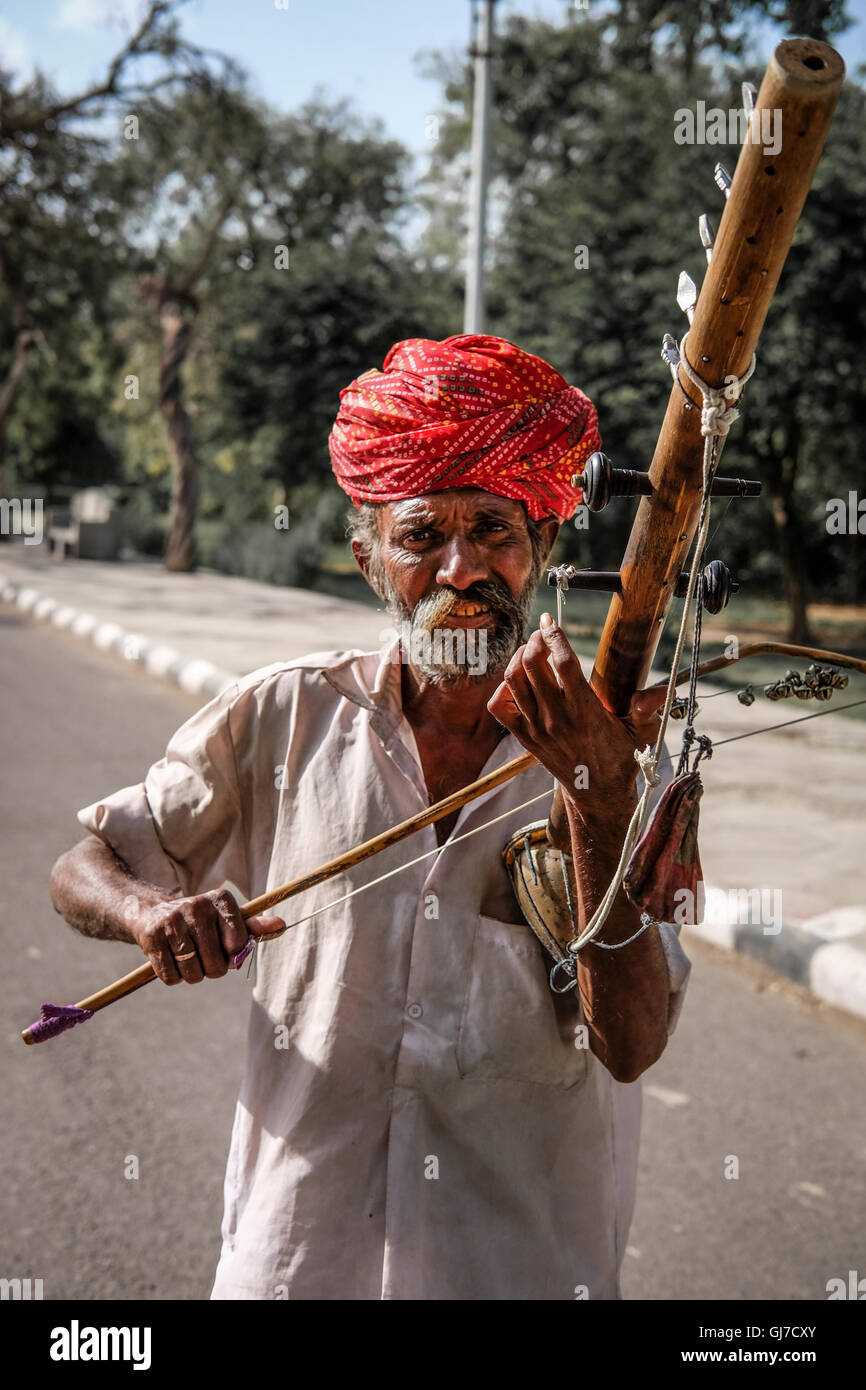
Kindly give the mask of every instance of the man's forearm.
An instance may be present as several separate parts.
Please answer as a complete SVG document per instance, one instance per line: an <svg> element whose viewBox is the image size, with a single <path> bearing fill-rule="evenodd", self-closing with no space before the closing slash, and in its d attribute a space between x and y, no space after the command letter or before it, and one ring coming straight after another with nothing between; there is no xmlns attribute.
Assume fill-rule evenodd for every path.
<svg viewBox="0 0 866 1390"><path fill-rule="evenodd" d="M619 1081L633 1081L660 1056L666 1044L669 997L668 971L657 926L652 926L620 950L608 951L589 942L578 955L578 984L593 1051ZM624 810L605 817L586 817L573 800L565 799L571 835L579 925L583 930L602 899L616 871L634 800L628 800ZM607 944L628 941L641 927L641 916L621 889L598 937Z"/></svg>
<svg viewBox="0 0 866 1390"><path fill-rule="evenodd" d="M136 878L112 850L95 836L90 836L59 858L52 871L50 889L54 907L74 929L87 936L138 944L131 925L143 909L171 900L171 895Z"/></svg>
<svg viewBox="0 0 866 1390"><path fill-rule="evenodd" d="M244 918L237 900L225 886L184 897L179 890L171 894L134 876L129 869L98 837L91 836L58 859L51 876L52 904L76 930L88 936L137 944L148 958L157 976L167 985L223 977L252 935L269 936L285 924L274 915Z"/></svg>

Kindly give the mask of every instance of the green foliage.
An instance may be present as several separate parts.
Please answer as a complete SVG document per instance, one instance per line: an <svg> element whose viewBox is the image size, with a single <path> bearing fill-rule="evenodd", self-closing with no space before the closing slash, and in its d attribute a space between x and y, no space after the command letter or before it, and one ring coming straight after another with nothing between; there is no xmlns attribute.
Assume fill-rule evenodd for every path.
<svg viewBox="0 0 866 1390"><path fill-rule="evenodd" d="M81 115L115 110L115 126L69 120L44 77L22 89L0 68L0 235L0 383L13 364L22 303L38 340L6 433L13 478L49 496L94 483L112 482L123 507L126 541L150 554L160 551L171 494L171 458L160 408L161 328L146 277L181 279L198 269L183 305L191 336L181 380L200 464L200 561L281 584L308 582L329 546L342 541L345 500L332 483L327 441L343 388L405 336L443 337L461 330L464 223L472 90L469 70L432 57L446 107L426 180L413 190L407 151L344 104L313 103L285 117L249 97L243 74L229 62L219 72L181 44L169 3L146 52L178 67L175 80L139 87L135 103L83 101ZM733 167L736 149L675 144L675 112L698 101L736 109L743 77L759 82L762 68L742 66L758 21L773 20L781 32L832 36L849 22L841 0L621 0L552 24L511 14L500 19L495 75L488 328L545 356L598 402L605 449L621 467L647 467L671 384L657 351L663 333L685 331L674 289L684 267L699 284L705 263L695 230L705 209L717 226L722 204L711 175L717 157ZM860 453L866 407L859 347L865 337L866 95L854 80L846 86L761 343L758 373L746 392L744 417L727 446L724 470L764 479L766 498L732 506L713 546L744 581L781 594L784 566L777 522L788 512L798 524L798 554L814 593L851 600L866 586L866 553L853 537L827 537L825 501L861 484ZM589 531L562 527L562 555L604 569L617 565L634 510L625 503L591 519ZM420 203L430 217L420 248L407 248L406 218ZM290 507L290 531L272 525L276 505ZM124 109L139 115L134 139L119 118Z"/></svg>
<svg viewBox="0 0 866 1390"><path fill-rule="evenodd" d="M269 520L274 504L287 501L295 514L297 500L312 479L319 490L332 479L326 442L339 404L339 392L359 372L380 362L394 341L413 334L447 334L459 327L461 296L457 278L439 275L432 284L424 264L404 251L397 232L406 201L406 153L376 128L359 123L345 107L307 106L294 117L279 119L261 110L229 144L252 141L246 182L214 246L196 301L199 306L184 374L184 398L195 432L200 468L200 515L206 520L231 518L201 550L202 560L237 573L295 576L308 570L320 543L313 524L306 549L299 532L274 538ZM149 489L168 480L169 461L162 430L153 426L158 409L158 325L142 307L134 275L122 280L116 296L128 370L141 378L140 398L117 408L125 423L126 477L133 487ZM189 163L182 188L188 188L197 151L183 135L187 120L196 127L196 102L178 117L174 136L160 112L142 149L122 156L128 167L143 159L149 184L171 185L173 138ZM151 264L181 275L192 253L172 242L174 204L160 219L162 248L151 254ZM198 211L180 235L194 237L197 223L208 220ZM220 141L211 140L211 163L219 153Z"/></svg>
<svg viewBox="0 0 866 1390"><path fill-rule="evenodd" d="M720 29L755 6L695 5L697 48L690 58L682 41L684 7L623 3L610 15L561 27L511 16L498 40L493 168L495 220L488 293L488 328L546 357L597 402L605 450L619 467L647 469L670 390L670 377L658 354L665 330L681 337L687 325L674 299L679 271L687 269L699 286L706 265L697 234L697 217L706 210L717 227L722 203L711 176L716 159L733 169L737 148L674 143L675 112L703 100L708 107L739 108L741 80L759 82L763 70L710 66L705 60ZM781 595L784 563L778 522L795 518L797 556L815 593L849 599L864 591L866 555L854 538L827 536L825 501L859 485L865 400L858 346L864 337L866 155L863 89L850 81L843 94L761 342L758 372L744 396L743 420L728 441L723 470L765 480L765 497L731 505L713 546L742 580ZM627 502L592 517L588 530L562 527L561 557L604 570L617 567L634 513ZM466 71L445 89L450 104L434 154L427 187L455 188L468 135L469 75ZM441 204L432 234L438 247L460 235L459 204ZM647 63L629 45L641 23L657 31ZM843 23L839 6L816 5L832 28ZM579 246L586 247L587 268L580 268ZM667 30L652 20L664 13Z"/></svg>
<svg viewBox="0 0 866 1390"><path fill-rule="evenodd" d="M331 474L326 442L339 405L339 391L364 370L380 365L392 343L408 336L444 336L459 329L460 301L456 293L433 293L423 267L383 239L361 232L343 247L311 239L300 244L287 271L264 263L234 283L224 301L216 336L220 344L220 393L223 405L222 432L238 465L228 480L229 487L270 479L290 492L312 477L324 483Z"/></svg>
<svg viewBox="0 0 866 1390"><path fill-rule="evenodd" d="M41 71L21 83L10 69L0 66L0 379L0 492L4 491L2 450L8 413L14 409L8 434L12 479L53 492L110 478L119 469L122 443L103 422L107 377L117 365L110 300L112 287L135 256L124 236L128 202L134 182L123 177L110 134L110 120L95 127L94 121L118 110L135 110L158 90L169 107L185 89L210 88L237 82L241 75L231 60L204 53L180 35L176 12L184 0L153 2L112 62L103 79L73 95L61 95Z"/></svg>
<svg viewBox="0 0 866 1390"><path fill-rule="evenodd" d="M344 517L346 506L344 495L333 485L318 492L316 499L305 509L292 513L292 523L288 529L277 529L273 519L253 522L224 521L209 547L200 545L200 562L229 574L239 575L266 583L299 587L311 587L323 557Z"/></svg>

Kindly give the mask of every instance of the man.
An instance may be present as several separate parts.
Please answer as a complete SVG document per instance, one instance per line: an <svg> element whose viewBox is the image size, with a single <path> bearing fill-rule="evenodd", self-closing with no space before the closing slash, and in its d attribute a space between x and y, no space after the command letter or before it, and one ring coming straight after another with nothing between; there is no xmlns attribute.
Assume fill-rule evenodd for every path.
<svg viewBox="0 0 866 1390"><path fill-rule="evenodd" d="M166 984L220 976L248 936L275 930L274 913L244 925L237 904L317 866L529 749L540 764L367 863L294 899L280 910L292 931L259 947L246 1068L228 1162L222 1253L212 1297L339 1299L614 1299L633 1204L640 1108L638 1077L664 1049L689 968L671 927L651 927L632 941L639 917L620 894L601 936L622 950L585 949L579 958L579 990L558 997L548 986L549 962L518 909L500 853L507 839L548 806L554 777L562 787L569 819L581 921L585 922L610 882L635 799L635 749L654 739L658 693L636 697L627 721L612 716L592 694L564 634L550 619L522 645L532 595L560 524L578 502L570 477L599 442L594 406L547 364L502 339L469 336L404 342L344 391L330 443L334 471L356 507L352 552L403 632L385 653L324 652L252 673L196 714L175 735L144 781L78 813L91 836L59 860L51 880L54 905L78 930L139 943Z"/></svg>

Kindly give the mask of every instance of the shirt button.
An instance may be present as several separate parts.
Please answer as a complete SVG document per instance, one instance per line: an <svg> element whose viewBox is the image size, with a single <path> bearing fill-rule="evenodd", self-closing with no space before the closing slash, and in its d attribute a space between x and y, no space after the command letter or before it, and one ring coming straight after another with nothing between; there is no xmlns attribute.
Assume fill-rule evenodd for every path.
<svg viewBox="0 0 866 1390"><path fill-rule="evenodd" d="M408 1006L407 1012L410 1018L416 1020L422 1018L423 1010L421 1005L417 1003L413 1003Z"/></svg>

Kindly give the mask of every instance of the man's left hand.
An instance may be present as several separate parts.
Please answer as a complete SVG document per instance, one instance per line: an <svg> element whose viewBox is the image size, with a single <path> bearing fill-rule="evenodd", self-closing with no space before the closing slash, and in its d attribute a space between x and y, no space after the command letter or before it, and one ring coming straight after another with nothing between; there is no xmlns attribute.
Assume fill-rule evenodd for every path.
<svg viewBox="0 0 866 1390"><path fill-rule="evenodd" d="M634 693L627 716L622 719L608 711L590 686L563 631L547 613L542 615L540 629L512 656L501 683L486 707L558 781L565 796L585 815L594 805L612 807L611 798L625 797L633 805L634 787L638 767L634 755L635 749L655 744L658 733L658 714L665 701L665 688L656 687Z"/></svg>

